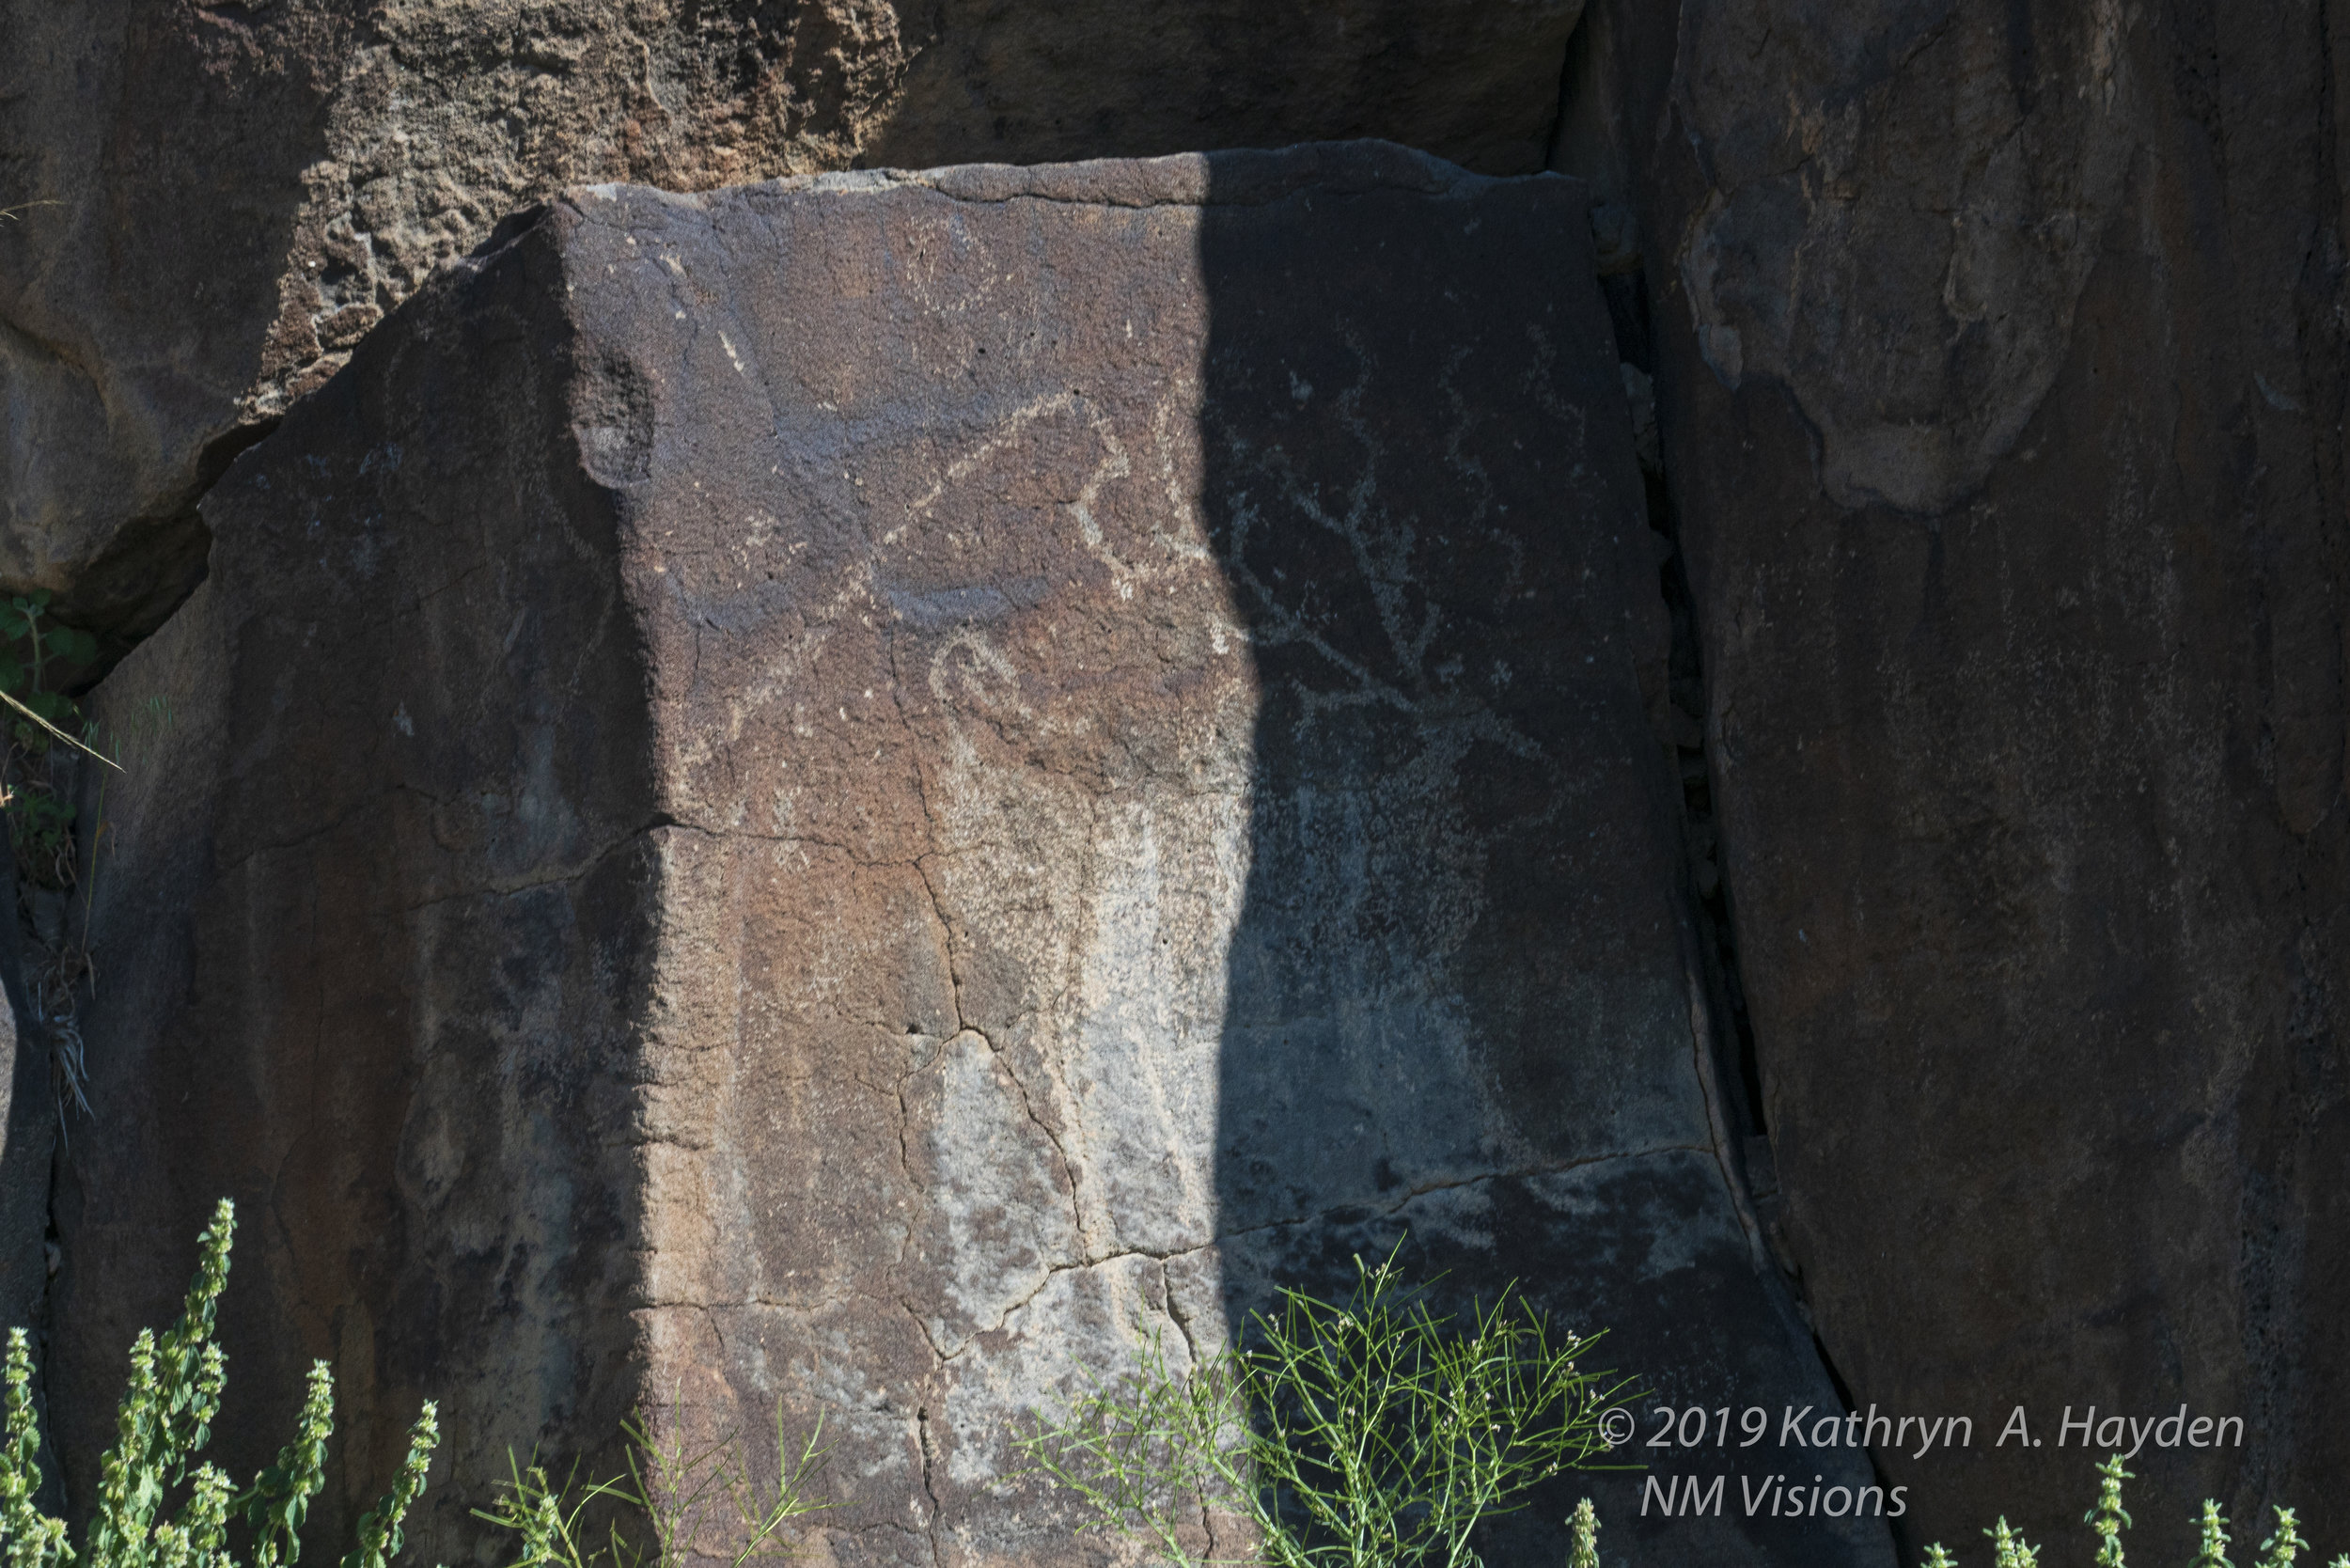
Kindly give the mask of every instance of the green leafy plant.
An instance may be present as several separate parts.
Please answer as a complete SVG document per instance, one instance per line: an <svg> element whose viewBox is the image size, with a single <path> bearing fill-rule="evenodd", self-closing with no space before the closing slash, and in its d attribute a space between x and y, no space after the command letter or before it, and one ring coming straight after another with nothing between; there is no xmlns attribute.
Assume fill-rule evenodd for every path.
<svg viewBox="0 0 2350 1568"><path fill-rule="evenodd" d="M2203 1504L2199 1554L2193 1568L2232 1568L2224 1551L2231 1539L2225 1531L2225 1518L2216 1501L2206 1499Z"/></svg>
<svg viewBox="0 0 2350 1568"><path fill-rule="evenodd" d="M81 1549L69 1545L65 1521L42 1514L33 1501L39 1484L39 1445L30 1391L31 1357L24 1329L10 1330L6 1359L6 1441L0 1445L0 1534L8 1568L38 1568L81 1560L92 1568L264 1568L297 1560L308 1504L321 1487L334 1403L331 1372L323 1362L313 1364L296 1435L241 1494L219 1466L195 1461L219 1411L226 1382L226 1357L214 1336L217 1301L227 1282L234 1208L223 1199L202 1237L200 1263L177 1323L161 1337L143 1329L133 1348L130 1381L117 1416L117 1443L102 1458L97 1504ZM412 1430L406 1464L393 1490L360 1522L358 1548L343 1559L342 1568L384 1568L401 1546L400 1523L421 1492L438 1436L434 1405L427 1402ZM249 1533L249 1555L241 1560L229 1547L230 1528L238 1523ZM166 1508L173 1493L185 1489L177 1509Z"/></svg>
<svg viewBox="0 0 2350 1568"><path fill-rule="evenodd" d="M2099 1538L2100 1544L2095 1561L2099 1568L2124 1568L2124 1555L2120 1537L2130 1523L2129 1514L2121 1507L2121 1483L2135 1477L2124 1469L2123 1456L2116 1454L2098 1468L2101 1483L2098 1502L2085 1517Z"/></svg>
<svg viewBox="0 0 2350 1568"><path fill-rule="evenodd" d="M2276 1534L2263 1543L2262 1568L2289 1568L2309 1544L2298 1536L2295 1513L2286 1507L2274 1510L2277 1519Z"/></svg>
<svg viewBox="0 0 2350 1568"><path fill-rule="evenodd" d="M2123 1457L2117 1453L2096 1467L2101 1482L2096 1504L2083 1516L2098 1540L2096 1568L2123 1568L2124 1557L2120 1535L2132 1522L2122 1505L2122 1483L2136 1477L2123 1468ZM2291 1568L2309 1544L2299 1537L2293 1509L2277 1508L2275 1533L2264 1542L2256 1568ZM2202 1504L2200 1547L2190 1568L2233 1568L2225 1553L2231 1538L2226 1531L2227 1519L2217 1503L2208 1499ZM2039 1548L2026 1544L2002 1516L1985 1534L1993 1541L1995 1568L2036 1568ZM1941 1544L1929 1545L1921 1568L1958 1568L1957 1561ZM2350 1553L2333 1559L2327 1568L2350 1568Z"/></svg>
<svg viewBox="0 0 2350 1568"><path fill-rule="evenodd" d="M1993 1540L1996 1568L2037 1568L2037 1548L2023 1542L2020 1536L2013 1532L2002 1515L1993 1528L1983 1532Z"/></svg>
<svg viewBox="0 0 2350 1568"><path fill-rule="evenodd" d="M650 1568L684 1568L689 1561L720 1560L736 1568L760 1558L791 1555L779 1537L791 1521L835 1506L814 1498L809 1489L828 1461L821 1416L794 1455L780 1405L776 1413L777 1468L772 1490L755 1480L739 1438L733 1432L697 1449L687 1445L679 1421L668 1421L665 1442L642 1415L624 1423L628 1475L580 1485L575 1472L558 1486L536 1462L526 1466L509 1454L510 1474L493 1507L475 1515L518 1537L517 1568L646 1568L648 1553L608 1517L601 1544L594 1544L588 1520L598 1503L612 1502L645 1518L653 1542ZM730 1514L732 1529L713 1542L713 1532L725 1529Z"/></svg>
<svg viewBox="0 0 2350 1568"><path fill-rule="evenodd" d="M1569 1568L1600 1568L1597 1541L1600 1527L1592 1505L1588 1497L1579 1500L1568 1522L1570 1529L1570 1548Z"/></svg>
<svg viewBox="0 0 2350 1568"><path fill-rule="evenodd" d="M1171 1563L1196 1568L1189 1529L1203 1509L1237 1515L1253 1528L1263 1560L1279 1568L1468 1568L1471 1533L1481 1521L1523 1508L1528 1488L1566 1468L1589 1468L1612 1450L1598 1429L1606 1408L1631 1393L1630 1381L1580 1369L1598 1337L1553 1336L1543 1318L1510 1290L1458 1328L1398 1278L1392 1255L1374 1268L1357 1262L1358 1287L1343 1305L1284 1289L1277 1312L1253 1316L1250 1341L1183 1370L1171 1366L1162 1339L1146 1343L1136 1375L1080 1399L1066 1417L1015 1437L1035 1473L1077 1495L1100 1525L1151 1540ZM1580 1509L1579 1548L1595 1560L1597 1519Z"/></svg>

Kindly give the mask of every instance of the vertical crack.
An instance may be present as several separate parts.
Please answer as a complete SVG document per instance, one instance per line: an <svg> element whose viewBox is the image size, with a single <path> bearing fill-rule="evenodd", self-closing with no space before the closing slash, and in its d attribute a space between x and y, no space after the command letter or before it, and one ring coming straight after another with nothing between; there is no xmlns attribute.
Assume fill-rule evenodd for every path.
<svg viewBox="0 0 2350 1568"><path fill-rule="evenodd" d="M1777 1266L1757 1273L1794 1342L1808 1341L1837 1399L1849 1413L1854 1394L1814 1325L1784 1221L1784 1200L1777 1179L1757 1043L1747 999L1708 743L1710 702L1700 622L1667 465L1655 388L1658 362L1646 269L1620 232L1600 234L1594 211L1600 289L1608 311L1633 417L1636 452L1642 474L1649 526L1657 540L1657 584L1669 621L1668 744L1677 771L1697 975L1692 998L1694 1043L1716 1151L1751 1247Z"/></svg>
<svg viewBox="0 0 2350 1568"><path fill-rule="evenodd" d="M1188 1316L1182 1309L1173 1279L1167 1266L1168 1259L1162 1258L1159 1262L1160 1279L1167 1316L1177 1328L1185 1345L1193 1372L1197 1374L1201 1365L1199 1348ZM1223 1560L1212 1509L1207 1495L1203 1491L1197 1496L1198 1518L1207 1547L1206 1561Z"/></svg>
<svg viewBox="0 0 2350 1568"><path fill-rule="evenodd" d="M1168 1316L1183 1339L1194 1368L1199 1364L1199 1349L1189 1317L1182 1309L1172 1278L1167 1268L1168 1259L1159 1259L1161 1282Z"/></svg>
<svg viewBox="0 0 2350 1568"><path fill-rule="evenodd" d="M1707 694L1694 605L1678 535L1677 518L1660 466L1646 476L1652 525L1668 550L1658 569L1660 588L1671 620L1671 647L1669 682L1673 751L1681 790L1684 839L1697 920L1700 962L1715 1020L1715 1048L1732 1131L1746 1138L1768 1133L1768 1120L1736 940L1731 890L1722 870L1722 841L1712 780L1705 720Z"/></svg>
<svg viewBox="0 0 2350 1568"><path fill-rule="evenodd" d="M1658 430L1652 321L1643 273L1636 266L1610 270L1601 277L1634 416L1635 443L1642 476L1649 525L1657 541L1657 586L1669 623L1668 744L1677 776L1700 996L1692 1000L1700 1049L1708 1053L1699 1065L1724 1152L1777 1264L1792 1280L1796 1275L1778 1217L1778 1191L1769 1147L1767 1111L1737 945L1731 888L1722 868L1723 848L1708 740L1709 697L1698 616Z"/></svg>
<svg viewBox="0 0 2350 1568"><path fill-rule="evenodd" d="M929 1325L911 1297L901 1296L899 1303L914 1324L932 1354L934 1363L933 1371L944 1367L954 1356L942 1349L932 1335Z"/></svg>
<svg viewBox="0 0 2350 1568"><path fill-rule="evenodd" d="M930 1506L925 1525L925 1536L929 1544L933 1568L940 1560L937 1532L940 1516L940 1503L933 1478L934 1451L927 1406L920 1406L916 1413L923 1493Z"/></svg>
<svg viewBox="0 0 2350 1568"><path fill-rule="evenodd" d="M939 888L932 879L930 863L935 852L917 857L914 866L928 894L947 961L957 1031L974 1035L984 1044L1010 1082L1026 1118L1053 1147L1068 1183L1073 1219L1082 1246L1089 1234L1085 1222L1076 1168L1057 1131L1040 1115L1026 1085L1003 1049L988 1031L974 1025L963 1010L962 979L955 969L956 958L951 926L946 915ZM923 808L929 811L926 794Z"/></svg>
<svg viewBox="0 0 2350 1568"><path fill-rule="evenodd" d="M1073 1220L1076 1228L1081 1253L1085 1249L1089 1233L1085 1222L1075 1167L1058 1134L1037 1111L1026 1087L1002 1049L987 1032L965 1024L964 1029L980 1040L1011 1083L1026 1117L1053 1148L1068 1181Z"/></svg>
<svg viewBox="0 0 2350 1568"><path fill-rule="evenodd" d="M951 925L945 912L941 890L932 879L930 863L940 852L934 849L916 856L913 867L923 885L936 924L949 984L949 998L958 1030L970 1027L963 1004L963 980L958 967ZM917 784L925 815L932 830L932 842L936 843L936 821L929 806L926 784Z"/></svg>
<svg viewBox="0 0 2350 1568"><path fill-rule="evenodd" d="M1815 1329L1785 1225L1785 1207L1770 1142L1767 1106L1736 936L1733 895L1724 870L1723 839L1709 745L1709 692L1700 624L1665 455L1654 379L1659 367L1646 271L1638 255L1603 243L1599 284L1608 313L1633 416L1636 451L1642 476L1649 525L1657 541L1657 588L1669 622L1667 740L1678 778L1695 974L1691 1005L1695 1050L1716 1152L1761 1276L1794 1336L1809 1340L1839 1397L1849 1403L1849 1390Z"/></svg>

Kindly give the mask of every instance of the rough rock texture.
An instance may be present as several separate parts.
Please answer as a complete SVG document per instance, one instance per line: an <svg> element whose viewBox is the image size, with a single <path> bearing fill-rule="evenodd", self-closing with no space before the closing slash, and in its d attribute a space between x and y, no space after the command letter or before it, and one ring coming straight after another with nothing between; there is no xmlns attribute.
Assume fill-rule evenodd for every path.
<svg viewBox="0 0 2350 1568"><path fill-rule="evenodd" d="M1121 155L1374 133L1423 146L1492 173L1534 170L1555 112L1559 64L1581 0L1363 0L1292 13L1210 0L1142 8L815 0L285 0L276 4L11 0L0 8L0 208L30 202L0 240L0 584L58 591L70 617L123 645L155 626L201 574L204 541L192 507L237 449L344 362L352 345L440 263L474 248L515 208L570 183L624 178L683 190L863 163Z"/></svg>
<svg viewBox="0 0 2350 1568"><path fill-rule="evenodd" d="M2240 1453L2140 1452L2137 1546L2178 1560L2196 1499L2297 1503L2328 1552L2349 1542L2350 1075L2345 1074L2344 561L2341 7L1927 0L1686 0L1595 8L1576 55L1559 165L1590 172L1612 212L1602 227L1645 281L1621 297L1633 357L1653 358L1664 451L1709 680L1708 738L1754 1036L1793 1247L1824 1345L1856 1401L1905 1413L1973 1412L1974 1455L1876 1458L1920 1498L1906 1538L1962 1541L1999 1511L2038 1538L2074 1530L2092 1482L2077 1442L2051 1465L2063 1409L2241 1416L2249 1437ZM1991 1442L2017 1403L2046 1450Z"/></svg>
<svg viewBox="0 0 2350 1568"><path fill-rule="evenodd" d="M133 1335L169 1317L209 1204L232 1196L242 1219L222 1325L232 1377L217 1446L234 1474L250 1474L286 1439L311 1359L327 1359L339 1380L336 1467L312 1516L313 1551L332 1553L396 1466L418 1401L440 1396L447 1477L481 1486L548 1431L608 1436L634 1399L635 1040L650 939L641 896L649 776L642 703L600 698L641 691L644 677L610 567L617 525L569 447L564 342L548 293L508 269L509 312L483 302L509 342L434 368L443 417L337 457L335 472L394 486L352 510L293 485L323 453L290 451L291 470L255 462L217 510L214 573L93 698L109 729L160 709L170 721L111 793L88 938L102 973L84 1019L96 1106L59 1163L49 1390L71 1501L86 1511ZM349 380L320 419L347 431L368 423L351 400L414 407L408 345L387 343L374 381ZM447 479L426 499L399 490L403 441L433 443ZM444 1485L412 1550L435 1552L480 1495ZM417 311L416 333L448 332L445 315Z"/></svg>
<svg viewBox="0 0 2350 1568"><path fill-rule="evenodd" d="M1071 1392L1154 1328L1191 1355L1290 1280L1330 1289L1400 1235L1458 1298L1518 1277L1676 1405L1835 1403L1742 1214L1684 908L1673 780L1656 734L1665 640L1624 401L1573 180L1495 181L1375 142L1269 154L792 180L688 198L621 186L577 191L418 296L212 493L211 579L100 691L109 715L172 697L171 751L132 785L91 933L109 983L87 1020L110 1115L74 1143L61 1197L59 1408L86 1425L211 1192L236 1192L249 1219L228 1321L247 1459L313 1354L336 1363L359 1436L319 1518L333 1529L382 1477L414 1401L440 1393L457 1476L491 1474L508 1445L592 1446L641 1392L701 1433L827 1412L841 1445L820 1556L838 1563L1073 1560L1054 1499L996 1490L1011 1417ZM1882 1525L1641 1521L1633 1482L1606 1481L1613 1539L1657 1563L1889 1563ZM1547 1497L1497 1550L1554 1561L1567 1495ZM424 1554L464 1554L463 1493L446 1489L415 1539Z"/></svg>
<svg viewBox="0 0 2350 1568"><path fill-rule="evenodd" d="M1106 155L1136 156L1219 147L1276 147L1333 136L1379 135L1428 149L1481 173L1523 173L1541 168L1558 107L1559 66L1585 0L1357 0L1310 6L1266 6L1246 0L1127 6L1093 0L930 0L900 8L912 50L900 97L863 150L861 163L914 167L987 158L1016 162Z"/></svg>

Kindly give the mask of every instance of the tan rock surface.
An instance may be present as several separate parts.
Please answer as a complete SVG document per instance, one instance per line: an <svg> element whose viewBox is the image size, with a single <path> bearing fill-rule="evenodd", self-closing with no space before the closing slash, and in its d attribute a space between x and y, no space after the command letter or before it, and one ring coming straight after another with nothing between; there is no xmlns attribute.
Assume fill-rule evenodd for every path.
<svg viewBox="0 0 2350 1568"><path fill-rule="evenodd" d="M212 493L213 576L102 689L110 714L181 681L179 754L133 788L93 931L101 952L147 955L92 1011L112 1115L75 1147L62 1198L64 1387L82 1396L113 1372L123 1323L161 1296L148 1254L217 1188L255 1215L229 1331L246 1395L289 1409L300 1360L323 1354L345 1373L359 1437L321 1521L345 1519L380 1476L413 1402L442 1394L456 1476L489 1474L509 1444L592 1447L632 1399L677 1394L693 1431L826 1413L841 1445L819 1556L837 1563L1075 1560L1054 1500L1000 1489L1011 1420L1161 1329L1189 1354L1290 1281L1329 1290L1402 1234L1457 1300L1516 1278L1677 1403L1828 1405L1835 1398L1742 1220L1706 1069L1669 773L1652 718L1663 651L1629 422L1571 180L1489 181L1391 146L1358 144L1203 159L821 178L687 196L591 188L429 289ZM1601 1483L1618 1531L1653 1562L1886 1563L1878 1527L1639 1520L1635 1485ZM426 1553L463 1553L462 1494L446 1490L417 1533ZM1546 1498L1501 1549L1556 1558L1564 1496ZM1806 1460L1865 1482L1851 1452Z"/></svg>

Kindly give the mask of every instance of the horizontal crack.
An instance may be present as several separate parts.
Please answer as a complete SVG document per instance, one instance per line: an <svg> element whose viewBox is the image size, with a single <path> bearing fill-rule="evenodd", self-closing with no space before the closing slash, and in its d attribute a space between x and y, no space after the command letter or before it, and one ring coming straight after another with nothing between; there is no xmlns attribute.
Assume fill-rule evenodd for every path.
<svg viewBox="0 0 2350 1568"><path fill-rule="evenodd" d="M940 1347L912 1299L901 1295L899 1303L916 1325L940 1368L954 1362L984 1334L1001 1333L1013 1316L1032 1306L1058 1277L1125 1261L1158 1262L1167 1290L1168 1315L1176 1319L1187 1343L1192 1338L1188 1323L1175 1309L1171 1281L1165 1280L1164 1269L1167 1262L1208 1251L1236 1238L1325 1222L1340 1215L1392 1217L1421 1197L1507 1180L1520 1180L1670 1153L1712 1154L1710 1147L1699 1144L1673 1143L1480 1174L1454 1181L1431 1183L1414 1188L1384 1209L1369 1210L1358 1204L1337 1205L1310 1215L1274 1220L1217 1232L1209 1240L1191 1247L1157 1251L1142 1247L1126 1247L1073 1261L1048 1264L1034 1288L1003 1310L992 1326L974 1330L950 1350ZM754 1296L730 1306L791 1307L788 1303ZM682 1301L663 1305L700 1306Z"/></svg>
<svg viewBox="0 0 2350 1568"><path fill-rule="evenodd" d="M1434 166L1423 168L1424 181L1365 176L1346 184L1331 181L1331 170L1316 165L1300 169L1294 179L1255 182L1246 193L1214 191L1214 183L1230 179L1203 154L1175 154L1164 159L1136 160L1145 164L1200 159L1196 189L1103 190L1089 194L1049 185L1006 190L1000 195L983 195L970 189L948 189L918 171L868 170L782 178L765 182L766 189L789 195L881 196L902 191L923 191L961 205L1000 207L1022 201L1107 210L1244 208L1272 205L1302 195L1327 201L1398 193L1441 198L1475 195L1496 183L1495 177ZM612 201L619 185L607 182L586 186L559 200L581 217L589 217L579 197L590 194ZM644 193L711 212L710 198L698 193ZM1029 168L998 165L1007 181L1032 177ZM1337 170L1342 180L1349 171Z"/></svg>

